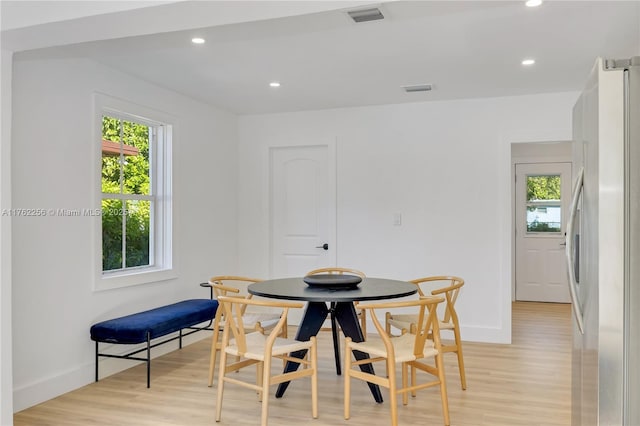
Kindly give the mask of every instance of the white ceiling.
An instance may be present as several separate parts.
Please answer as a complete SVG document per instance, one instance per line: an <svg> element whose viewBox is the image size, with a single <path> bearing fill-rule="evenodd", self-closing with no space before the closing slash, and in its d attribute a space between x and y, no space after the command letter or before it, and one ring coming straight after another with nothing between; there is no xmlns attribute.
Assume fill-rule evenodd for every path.
<svg viewBox="0 0 640 426"><path fill-rule="evenodd" d="M8 30L53 22L64 21L79 18L142 8L175 2L168 0L138 0L116 1L101 0L89 1L49 1L23 0L19 1L1 0L2 4L0 20L2 30Z"/></svg>
<svg viewBox="0 0 640 426"><path fill-rule="evenodd" d="M350 7L312 13L194 29L82 43L21 52L14 58L55 57L89 57L136 76L202 101L241 114L277 112L450 99L504 96L580 90L597 56L619 58L640 55L640 1L548 1L538 8L526 8L523 1L394 1L378 4L385 20L356 24L346 15L355 2L333 3ZM425 93L405 93L400 86L432 83L435 90ZM206 44L197 46L189 42L194 35L206 38ZM523 67L520 63L526 56L537 60L533 67ZM209 2L190 3L192 14ZM260 2L263 8L281 6L283 2ZM233 8L247 8L250 2L234 2ZM269 88L269 81L281 81L281 88ZM112 21L127 12L111 16Z"/></svg>

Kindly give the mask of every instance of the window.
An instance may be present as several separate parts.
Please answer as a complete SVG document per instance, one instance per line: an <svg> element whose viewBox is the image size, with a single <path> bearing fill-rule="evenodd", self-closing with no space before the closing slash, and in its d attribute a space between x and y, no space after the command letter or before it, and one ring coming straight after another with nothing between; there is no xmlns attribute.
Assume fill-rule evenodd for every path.
<svg viewBox="0 0 640 426"><path fill-rule="evenodd" d="M561 232L561 195L560 191L561 187L560 175L529 175L527 178L527 195L526 214L527 232L532 232L557 233Z"/></svg>
<svg viewBox="0 0 640 426"><path fill-rule="evenodd" d="M159 120L151 111L143 111L140 107L113 101L105 97L99 97L99 137L96 142L100 152L100 232L100 263L97 289L111 288L156 281L175 277L172 267L171 154L171 124ZM112 104L120 108L115 109Z"/></svg>

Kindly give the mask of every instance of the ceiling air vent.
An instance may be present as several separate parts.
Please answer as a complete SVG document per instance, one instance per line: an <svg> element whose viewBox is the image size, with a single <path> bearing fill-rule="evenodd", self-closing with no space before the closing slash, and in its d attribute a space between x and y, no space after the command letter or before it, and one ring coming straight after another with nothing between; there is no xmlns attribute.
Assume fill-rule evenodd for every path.
<svg viewBox="0 0 640 426"><path fill-rule="evenodd" d="M384 16L378 8L373 8L369 9L366 9L351 11L348 12L349 16L357 23L370 21L384 19Z"/></svg>
<svg viewBox="0 0 640 426"><path fill-rule="evenodd" d="M420 84L418 85L414 85L402 86L402 87L407 93L418 92L422 92L431 91L432 89L432 85L430 84Z"/></svg>

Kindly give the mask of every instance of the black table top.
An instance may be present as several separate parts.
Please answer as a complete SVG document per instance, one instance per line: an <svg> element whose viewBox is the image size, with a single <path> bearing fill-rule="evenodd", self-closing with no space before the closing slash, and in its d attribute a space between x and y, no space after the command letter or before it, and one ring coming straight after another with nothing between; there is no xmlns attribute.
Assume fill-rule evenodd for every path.
<svg viewBox="0 0 640 426"><path fill-rule="evenodd" d="M379 278L364 278L356 289L342 289L338 290L325 288L310 287L303 281L303 277L268 280L248 285L248 292L254 295L271 298L315 302L347 302L399 298L417 293L417 285L403 281Z"/></svg>

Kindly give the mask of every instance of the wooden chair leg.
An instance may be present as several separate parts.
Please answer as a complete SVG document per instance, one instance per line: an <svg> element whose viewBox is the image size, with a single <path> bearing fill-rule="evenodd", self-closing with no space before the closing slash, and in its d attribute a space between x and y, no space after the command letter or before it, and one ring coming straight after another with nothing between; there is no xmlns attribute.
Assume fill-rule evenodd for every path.
<svg viewBox="0 0 640 426"><path fill-rule="evenodd" d="M311 382L312 390L311 388L312 400L312 415L313 419L318 418L318 381L317 377L318 373L317 350L317 344L316 337L312 335L311 340L314 342L310 350L311 354L311 367L315 373L311 377Z"/></svg>
<svg viewBox="0 0 640 426"><path fill-rule="evenodd" d="M211 348L210 365L209 369L208 386L211 387L213 386L214 377L214 373L216 357L217 349L216 344L214 341Z"/></svg>
<svg viewBox="0 0 640 426"><path fill-rule="evenodd" d="M436 367L438 371L438 376L440 383L440 388L442 404L444 423L445 426L450 426L449 410L448 405L448 399L446 387L446 380L444 372L443 354L441 353L436 356Z"/></svg>
<svg viewBox="0 0 640 426"><path fill-rule="evenodd" d="M398 426L397 413L397 393L395 371L395 366L390 359L387 359L388 383L390 402L389 401L391 420L392 426Z"/></svg>
<svg viewBox="0 0 640 426"><path fill-rule="evenodd" d="M407 364L403 362L402 369L402 387L407 389L409 381L408 372L409 368ZM402 398L403 405L408 405L408 393L403 391ZM415 384L413 376L415 373L415 369L412 365L411 369L412 379L412 385Z"/></svg>
<svg viewBox="0 0 640 426"><path fill-rule="evenodd" d="M466 390L467 386L466 381L466 376L465 372L463 355L459 329L454 327L454 335L456 347L456 353L458 360L458 364L461 383L462 390Z"/></svg>
<svg viewBox="0 0 640 426"><path fill-rule="evenodd" d="M217 393L216 410L216 422L219 422L221 419L222 403L223 399L224 383L225 370L226 360L227 356L226 353L221 351L220 364L219 370L218 385Z"/></svg>
<svg viewBox="0 0 640 426"><path fill-rule="evenodd" d="M351 353L350 346L351 338L347 337L345 344L345 368L344 391L344 417L347 421L350 417L350 393L351 381L350 376L351 368Z"/></svg>
<svg viewBox="0 0 640 426"><path fill-rule="evenodd" d="M415 387L417 379L416 374L416 368L413 366L411 366L411 385ZM412 397L416 398L416 390L413 390L411 393Z"/></svg>
<svg viewBox="0 0 640 426"><path fill-rule="evenodd" d="M268 406L269 396L268 391L270 383L271 359L270 357L267 357L261 365L261 369L263 370L262 385L262 390L260 393L262 403L261 426L267 426L268 416Z"/></svg>
<svg viewBox="0 0 640 426"><path fill-rule="evenodd" d="M216 317L213 328L213 332L211 348L210 363L209 369L208 386L212 387L214 379L214 374L216 357L218 349L219 327L219 319L220 318Z"/></svg>
<svg viewBox="0 0 640 426"><path fill-rule="evenodd" d="M260 362L256 364L256 382L257 386L263 387L264 373L263 368L264 370L264 364ZM262 391L257 391L258 397L258 401L262 403L263 397L263 391L261 390Z"/></svg>

